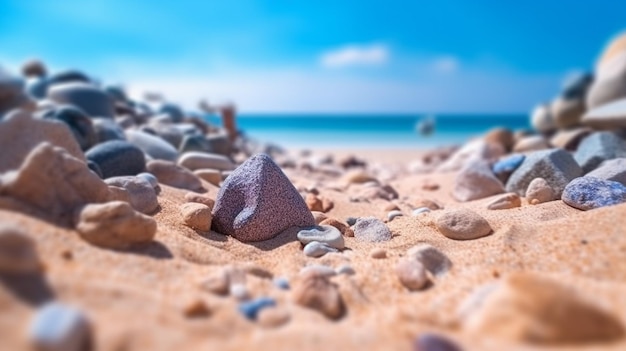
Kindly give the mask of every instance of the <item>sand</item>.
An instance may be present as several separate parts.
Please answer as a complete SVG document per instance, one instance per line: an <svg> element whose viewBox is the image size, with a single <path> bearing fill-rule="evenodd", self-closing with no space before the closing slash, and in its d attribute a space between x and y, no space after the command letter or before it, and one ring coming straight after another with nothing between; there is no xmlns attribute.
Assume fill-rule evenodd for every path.
<svg viewBox="0 0 626 351"><path fill-rule="evenodd" d="M80 239L77 233L19 213L0 210L0 222L16 223L36 241L39 255L46 266L42 276L3 278L0 287L0 336L3 351L28 349L26 331L37 306L51 297L83 309L92 321L97 350L350 350L410 350L414 339L420 332L431 331L446 335L468 350L531 350L539 347L488 335L469 335L458 325L457 309L475 288L517 271L539 272L572 287L609 311L626 326L626 204L585 212L567 206L561 200L532 206L524 200L521 208L493 211L485 209L493 197L461 204L450 196L456 172L414 175L401 173L389 182L401 196L395 202L405 215L387 223L394 235L392 240L382 243L362 243L353 238L345 237L347 251L318 258L305 257L293 231L288 231L269 241L257 243L244 243L217 233L197 232L183 225L178 209L187 191L162 185L159 197L160 209L154 216L158 223L156 241L148 246L127 251L115 251L95 247ZM336 267L349 263L357 273L353 276L341 275L331 278L339 287L347 308L346 316L334 322L317 312L294 304L288 291L276 289L269 278L247 274L247 284L253 297L268 296L275 298L279 306L289 312L290 320L278 328L267 328L247 320L237 310L237 302L231 297L214 295L200 288L202 280L229 265L268 272L273 276L293 279L304 265L316 263ZM411 218L411 207L422 199L436 200L446 208L467 207L484 216L494 230L494 234L476 240L456 241L442 236L434 226L437 211ZM420 243L431 244L446 254L454 264L448 273L434 279L433 285L422 291L410 292L402 286L394 272L395 265L411 247ZM352 190L338 191L336 177L289 168L286 173L296 186L316 185L322 195L332 199L336 205L327 215L342 220L349 216L374 216L385 220L388 201L350 202ZM389 169L405 166L423 153L413 150L377 150L363 155ZM204 301L210 312L207 316L191 318L185 316L185 308L197 301ZM612 343L577 346L577 350L596 349L625 350L626 340ZM374 247L387 249L387 259L371 259L370 252ZM433 182L441 186L436 190L423 190L424 182ZM218 188L204 182L210 197L215 198ZM570 344L546 349L573 349Z"/></svg>

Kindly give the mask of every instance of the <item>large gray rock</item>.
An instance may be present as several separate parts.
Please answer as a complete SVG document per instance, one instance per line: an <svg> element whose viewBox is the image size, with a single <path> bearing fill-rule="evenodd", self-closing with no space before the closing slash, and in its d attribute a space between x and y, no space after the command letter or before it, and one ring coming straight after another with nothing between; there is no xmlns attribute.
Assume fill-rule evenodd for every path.
<svg viewBox="0 0 626 351"><path fill-rule="evenodd" d="M618 135L612 132L597 132L590 135L581 141L574 157L585 173L589 172L594 169L604 161L620 157L626 157L626 142Z"/></svg>
<svg viewBox="0 0 626 351"><path fill-rule="evenodd" d="M250 158L235 170L224 182L218 194L214 208L212 226L215 231L228 235L245 242L260 241L270 239L287 229L294 226L315 226L315 221L306 204L298 192L278 166L266 154L259 154Z"/></svg>
<svg viewBox="0 0 626 351"><path fill-rule="evenodd" d="M169 143L160 137L139 131L129 130L125 132L127 140L138 147L153 159L158 159L170 161L175 161L178 157L178 151Z"/></svg>
<svg viewBox="0 0 626 351"><path fill-rule="evenodd" d="M598 129L613 129L626 128L626 98L622 98L589 110L582 118L582 123L590 127Z"/></svg>
<svg viewBox="0 0 626 351"><path fill-rule="evenodd" d="M609 160L602 163L599 167L584 176L593 177L606 180L616 181L626 185L626 158L616 158L618 159Z"/></svg>
<svg viewBox="0 0 626 351"><path fill-rule="evenodd" d="M52 86L48 89L48 98L53 101L60 104L71 104L80 108L84 111L91 117L99 117L114 118L115 112L113 98L104 91L90 84L84 83L75 83L65 83Z"/></svg>
<svg viewBox="0 0 626 351"><path fill-rule="evenodd" d="M506 192L514 192L523 197L530 183L534 178L544 178L553 189L556 196L560 196L565 186L573 179L582 175L582 170L571 155L567 152L561 149L551 149L531 153L527 155L522 165L513 172L506 185Z"/></svg>

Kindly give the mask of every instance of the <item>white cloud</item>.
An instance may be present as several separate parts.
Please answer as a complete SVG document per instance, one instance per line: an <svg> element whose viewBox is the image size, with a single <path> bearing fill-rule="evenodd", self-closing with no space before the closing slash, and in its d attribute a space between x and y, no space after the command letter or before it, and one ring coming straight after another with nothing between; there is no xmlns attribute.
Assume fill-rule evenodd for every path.
<svg viewBox="0 0 626 351"><path fill-rule="evenodd" d="M460 67L460 61L456 58L452 56L445 56L438 58L433 62L432 67L436 72L441 73L448 74L456 72Z"/></svg>
<svg viewBox="0 0 626 351"><path fill-rule="evenodd" d="M369 46L349 45L333 50L327 52L321 55L320 62L322 66L330 68L336 68L350 66L358 66L381 65L386 63L390 56L390 51L385 45L379 44L374 44Z"/></svg>

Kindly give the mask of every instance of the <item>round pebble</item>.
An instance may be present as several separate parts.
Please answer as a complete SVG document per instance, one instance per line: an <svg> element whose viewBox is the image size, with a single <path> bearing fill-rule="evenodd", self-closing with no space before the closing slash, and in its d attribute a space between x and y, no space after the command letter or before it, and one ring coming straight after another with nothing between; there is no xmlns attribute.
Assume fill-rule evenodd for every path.
<svg viewBox="0 0 626 351"><path fill-rule="evenodd" d="M259 311L257 317L257 323L262 326L268 328L275 328L283 325L287 323L290 319L290 315L288 311L282 308L276 307L271 307L269 308L264 308Z"/></svg>
<svg viewBox="0 0 626 351"><path fill-rule="evenodd" d="M57 351L81 351L90 349L91 343L91 329L88 321L85 315L79 310L59 303L54 302L45 305L37 311L29 329L29 337L36 350Z"/></svg>
<svg viewBox="0 0 626 351"><path fill-rule="evenodd" d="M556 199L556 195L552 187L548 184L546 180L542 178L535 178L530 182L526 191L526 197L531 204L537 204L552 201Z"/></svg>
<svg viewBox="0 0 626 351"><path fill-rule="evenodd" d="M345 306L340 292L337 286L329 281L327 276L319 274L314 271L309 271L304 274L296 281L292 293L292 298L296 304L318 311L330 319L338 319L345 313Z"/></svg>
<svg viewBox="0 0 626 351"><path fill-rule="evenodd" d="M410 248L407 252L407 257L414 259L421 263L427 271L436 276L445 273L452 267L452 263L448 257L436 248L429 244L420 244Z"/></svg>
<svg viewBox="0 0 626 351"><path fill-rule="evenodd" d="M356 274L356 272L352 266L346 264L341 266L336 269L337 274L339 275L343 274L348 275L352 275Z"/></svg>
<svg viewBox="0 0 626 351"><path fill-rule="evenodd" d="M396 273L401 283L408 289L412 291L416 290L420 290L425 287L428 282L428 277L425 269L423 265L419 262L415 260L403 259L397 264L396 269Z"/></svg>
<svg viewBox="0 0 626 351"><path fill-rule="evenodd" d="M392 234L388 227L380 220L374 217L368 217L364 218L360 218L354 226L355 239L356 238L361 241L368 242L381 242L390 240L392 238Z"/></svg>
<svg viewBox="0 0 626 351"><path fill-rule="evenodd" d="M273 279L273 284L280 289L285 290L289 290L290 288L289 280L287 278L283 277L277 277Z"/></svg>
<svg viewBox="0 0 626 351"><path fill-rule="evenodd" d="M211 226L211 218L212 220L211 208L204 204L195 202L188 202L180 205L180 212L183 220L186 225L194 229L202 231L209 231Z"/></svg>
<svg viewBox="0 0 626 351"><path fill-rule="evenodd" d="M507 193L499 196L489 203L487 207L490 210L501 210L515 208L521 206L521 200L520 196L515 193Z"/></svg>
<svg viewBox="0 0 626 351"><path fill-rule="evenodd" d="M153 174L146 172L142 172L137 175L137 177L142 179L148 182L155 190L158 189L159 189L159 184L157 179Z"/></svg>
<svg viewBox="0 0 626 351"><path fill-rule="evenodd" d="M439 231L445 236L451 239L458 240L470 240L479 238L490 234L492 229L487 221L480 215L468 209L455 209L444 212L436 221L436 225Z"/></svg>
<svg viewBox="0 0 626 351"><path fill-rule="evenodd" d="M328 253L333 252L339 252L338 250L324 243L321 243L316 241L312 241L305 245L303 252L306 256L311 257L321 257Z"/></svg>
<svg viewBox="0 0 626 351"><path fill-rule="evenodd" d="M35 243L22 229L6 224L0 224L0 272L10 274L32 273L40 271L41 267L35 247Z"/></svg>
<svg viewBox="0 0 626 351"><path fill-rule="evenodd" d="M401 211L397 210L393 210L393 211L388 212L387 217L388 221L392 221L395 218L401 216L403 216L403 213Z"/></svg>
<svg viewBox="0 0 626 351"><path fill-rule="evenodd" d="M427 207L419 207L421 208L417 208L412 211L412 216L417 216L423 213L426 213L431 212L431 209Z"/></svg>
<svg viewBox="0 0 626 351"><path fill-rule="evenodd" d="M240 304L238 308L239 312L243 314L247 318L250 320L256 320L259 313L262 309L275 306L277 302L272 298L266 297L262 297L253 300L244 302Z"/></svg>
<svg viewBox="0 0 626 351"><path fill-rule="evenodd" d="M375 248L370 251L370 257L376 259L383 259L387 257L387 252L385 249L379 248Z"/></svg>
<svg viewBox="0 0 626 351"><path fill-rule="evenodd" d="M230 295L234 297L235 299L239 301L243 301L248 300L250 296L247 288L245 284L237 283L235 283L230 285L229 289L230 291Z"/></svg>
<svg viewBox="0 0 626 351"><path fill-rule="evenodd" d="M346 219L346 223L350 226L352 226L357 223L358 218L356 217L349 217Z"/></svg>
<svg viewBox="0 0 626 351"><path fill-rule="evenodd" d="M305 245L315 241L321 243L323 243L333 248L338 249L343 249L345 246L344 239L340 231L336 228L332 226L326 225L319 225L317 226L304 228L298 232L297 237L300 242Z"/></svg>

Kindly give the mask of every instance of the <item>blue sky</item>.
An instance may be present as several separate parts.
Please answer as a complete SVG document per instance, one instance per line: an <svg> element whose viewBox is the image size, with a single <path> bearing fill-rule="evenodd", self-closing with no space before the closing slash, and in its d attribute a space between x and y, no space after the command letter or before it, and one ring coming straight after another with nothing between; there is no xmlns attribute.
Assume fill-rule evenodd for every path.
<svg viewBox="0 0 626 351"><path fill-rule="evenodd" d="M53 69L80 68L106 82L124 83L132 94L138 95L145 91L161 91L172 100L192 107L201 96L215 102L235 101L243 112L470 112L474 113L527 112L534 104L550 98L557 93L563 77L572 72L591 68L601 49L612 36L625 29L626 1L454 1L450 0L414 1L288 1L282 0L260 1L239 0L217 1L134 1L112 0L90 1L43 1L1 0L0 6L0 63L14 71L24 59L35 57L43 58Z"/></svg>

